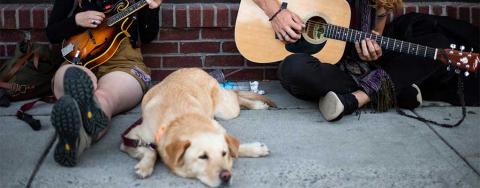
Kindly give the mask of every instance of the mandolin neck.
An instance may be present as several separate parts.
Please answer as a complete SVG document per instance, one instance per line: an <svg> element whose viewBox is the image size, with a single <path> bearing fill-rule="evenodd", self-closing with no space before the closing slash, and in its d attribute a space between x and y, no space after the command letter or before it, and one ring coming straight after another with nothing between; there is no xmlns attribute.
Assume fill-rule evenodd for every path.
<svg viewBox="0 0 480 188"><path fill-rule="evenodd" d="M367 38L374 40L380 45L382 49L385 49L397 52L409 54L424 57L433 59L437 59L437 55L438 49L430 47L412 43L394 39L369 33L347 28L329 24L327 24L324 28L323 32L325 37L349 42L355 42Z"/></svg>
<svg viewBox="0 0 480 188"><path fill-rule="evenodd" d="M137 11L147 5L147 3L145 0L141 0L127 7L123 10L108 18L107 23L108 26L111 26L115 24L120 21L129 16L133 13Z"/></svg>

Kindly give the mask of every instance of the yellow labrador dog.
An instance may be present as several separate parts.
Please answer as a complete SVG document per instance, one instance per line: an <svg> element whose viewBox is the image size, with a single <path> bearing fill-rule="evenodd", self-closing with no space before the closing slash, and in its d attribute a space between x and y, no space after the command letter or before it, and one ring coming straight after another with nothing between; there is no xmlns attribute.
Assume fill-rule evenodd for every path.
<svg viewBox="0 0 480 188"><path fill-rule="evenodd" d="M240 144L237 138L229 134L214 118L229 119L237 117L240 112L240 107L245 107L249 109L263 109L276 106L273 102L264 96L249 92L236 92L221 88L216 80L201 69L193 68L185 68L174 72L148 91L142 101L142 114L143 122L125 135L127 139L137 141L136 147L128 146L124 142L121 146L121 150L140 160L135 167L136 173L139 177L144 178L152 174L157 158L157 152L166 166L178 176L190 178L196 178L207 185L214 187L231 183L233 159L239 157L261 157L269 154L269 150L266 145L257 142L248 144Z"/></svg>

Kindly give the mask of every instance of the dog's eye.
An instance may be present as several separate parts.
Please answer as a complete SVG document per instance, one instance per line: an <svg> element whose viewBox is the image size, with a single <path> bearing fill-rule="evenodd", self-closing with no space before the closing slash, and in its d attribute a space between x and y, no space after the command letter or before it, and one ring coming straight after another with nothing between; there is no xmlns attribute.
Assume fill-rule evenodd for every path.
<svg viewBox="0 0 480 188"><path fill-rule="evenodd" d="M208 160L208 155L206 154L202 154L204 155L199 156L199 160L200 159Z"/></svg>
<svg viewBox="0 0 480 188"><path fill-rule="evenodd" d="M224 156L225 158L226 153L224 150L222 153L223 158Z"/></svg>

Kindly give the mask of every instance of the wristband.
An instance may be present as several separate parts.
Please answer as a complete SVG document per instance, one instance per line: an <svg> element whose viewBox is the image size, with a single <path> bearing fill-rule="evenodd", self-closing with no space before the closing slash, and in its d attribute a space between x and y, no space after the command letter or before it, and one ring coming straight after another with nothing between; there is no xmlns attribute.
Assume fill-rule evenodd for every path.
<svg viewBox="0 0 480 188"><path fill-rule="evenodd" d="M283 10L287 8L288 3L286 2L282 2L280 9L270 18L269 17L269 21L271 21Z"/></svg>

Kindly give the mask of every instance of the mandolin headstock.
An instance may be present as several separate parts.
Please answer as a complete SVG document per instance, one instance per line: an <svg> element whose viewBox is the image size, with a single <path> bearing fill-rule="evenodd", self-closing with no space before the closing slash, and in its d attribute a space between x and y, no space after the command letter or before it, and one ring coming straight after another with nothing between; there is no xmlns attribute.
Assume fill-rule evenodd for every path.
<svg viewBox="0 0 480 188"><path fill-rule="evenodd" d="M466 52L464 51L465 47L464 46L460 46L460 52L459 50L455 50L456 45L452 44L450 47L453 49L444 49L444 51L449 60L445 61L444 62L450 66L446 69L451 69L452 66L455 67L455 72L459 73L464 70L464 75L467 76L471 73L476 73L474 72L478 71L480 61L478 53L473 53L473 49L471 49L471 52Z"/></svg>

